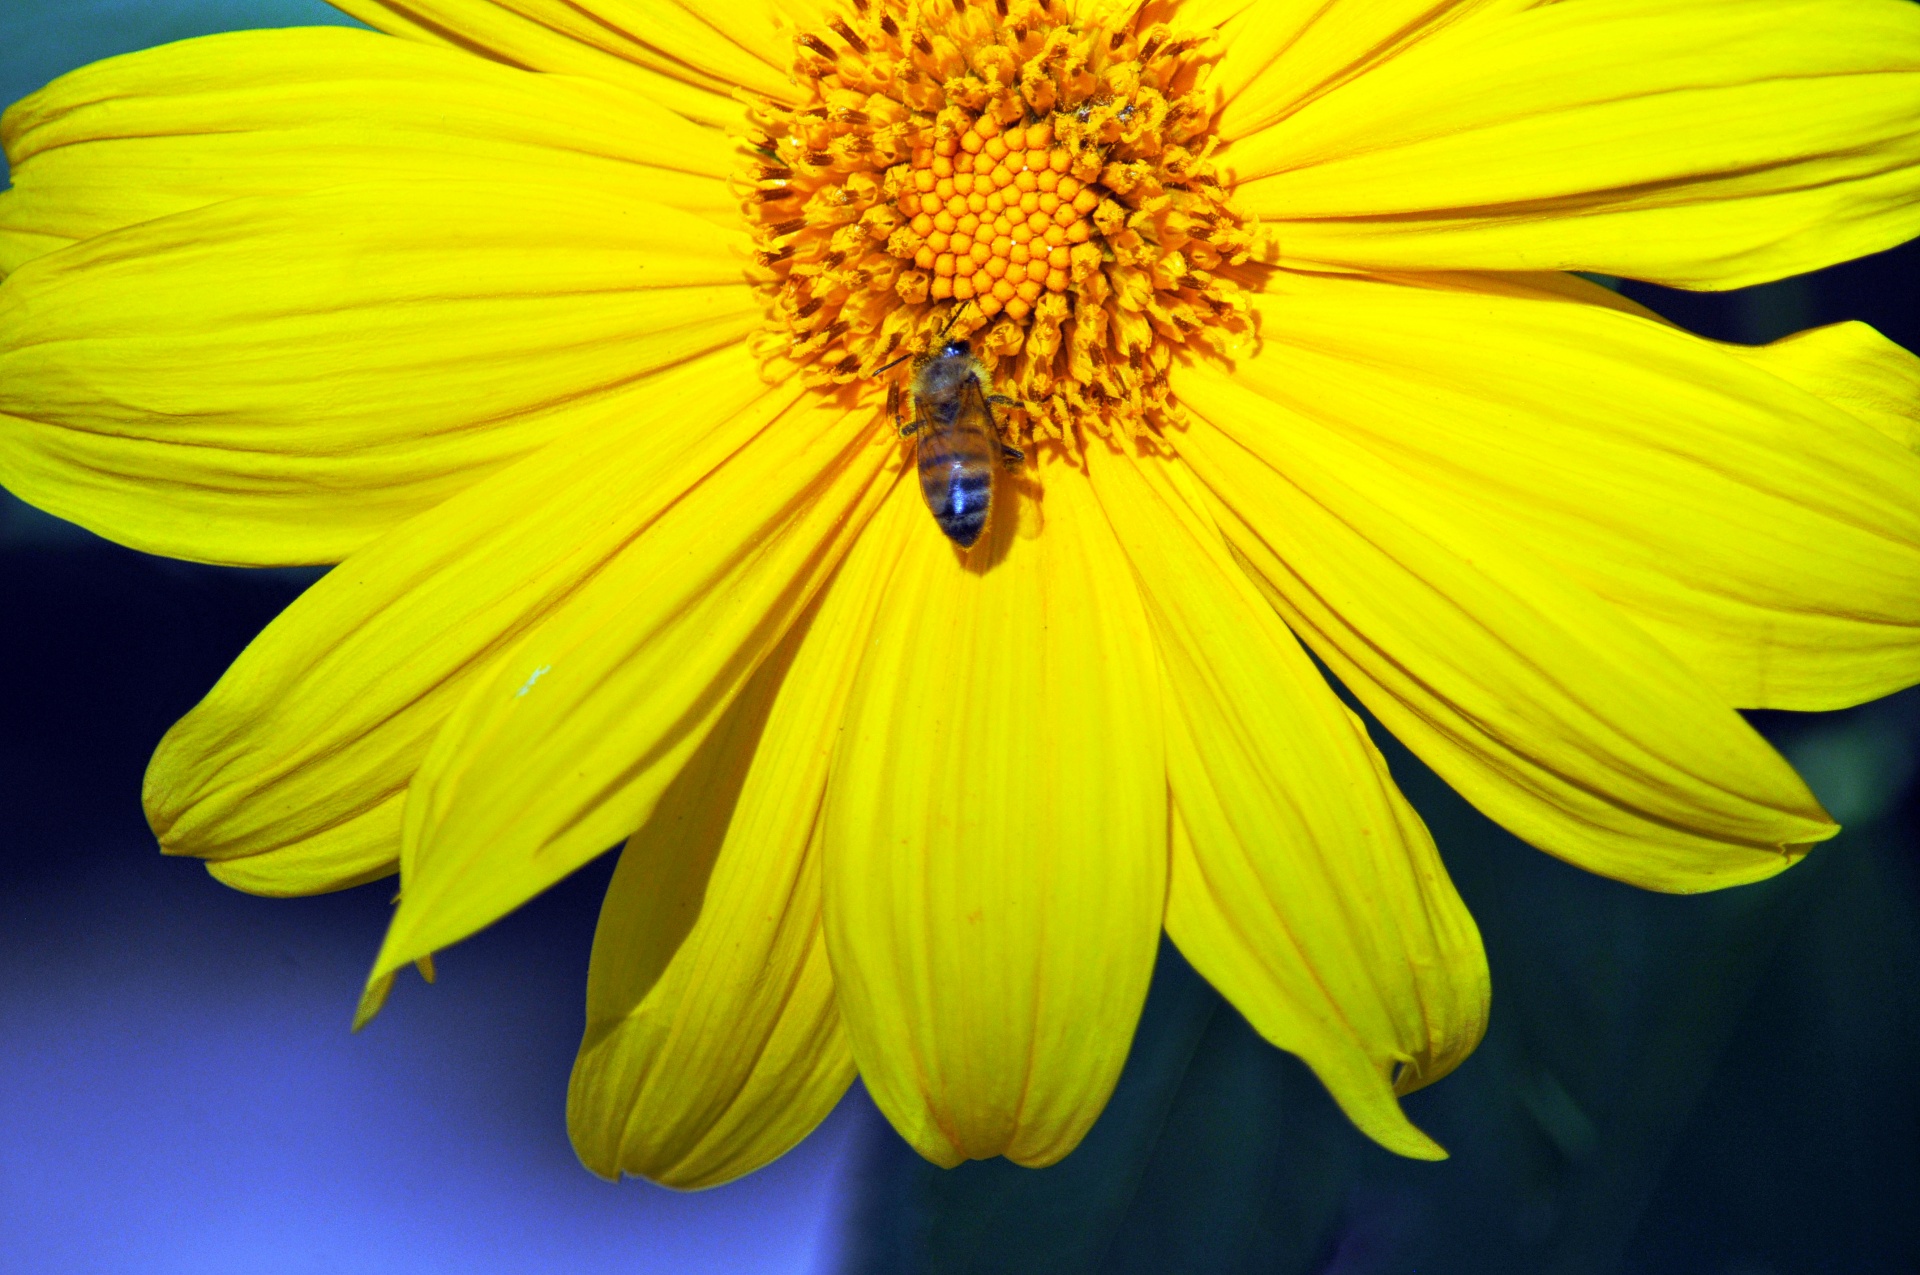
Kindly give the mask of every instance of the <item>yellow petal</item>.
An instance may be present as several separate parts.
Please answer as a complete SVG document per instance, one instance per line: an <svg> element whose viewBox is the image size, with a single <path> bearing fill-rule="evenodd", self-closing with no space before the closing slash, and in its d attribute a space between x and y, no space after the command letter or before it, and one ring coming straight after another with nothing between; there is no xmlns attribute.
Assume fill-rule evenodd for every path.
<svg viewBox="0 0 1920 1275"><path fill-rule="evenodd" d="M1368 269L1588 270L1698 288L1738 288L1888 248L1920 231L1920 11L1904 0L1581 0L1461 20L1228 147L1222 163L1239 177L1238 199L1265 222L1282 261Z"/></svg>
<svg viewBox="0 0 1920 1275"><path fill-rule="evenodd" d="M437 731L463 696L524 634L559 608L689 490L762 431L803 392L796 383L768 388L744 347L734 346L662 377L657 396L617 401L599 428L541 452L403 526L323 576L252 642L203 702L169 731L148 768L147 811L166 852L213 858L219 878L256 893L287 894L339 887L394 870L405 792Z"/></svg>
<svg viewBox="0 0 1920 1275"><path fill-rule="evenodd" d="M1257 11L1272 15L1293 7L1286 5L1264 4L1259 0L1183 0L1176 10L1178 23L1188 30L1232 29L1228 25ZM1222 67L1227 59L1223 58L1221 64L1217 64L1209 83L1218 84L1221 78ZM1289 12L1287 16L1293 28L1297 28L1299 20Z"/></svg>
<svg viewBox="0 0 1920 1275"><path fill-rule="evenodd" d="M1218 123L1218 135L1231 142L1275 125L1305 104L1463 19L1520 7L1526 0L1367 0L1363 3L1311 0L1209 0L1203 5L1182 5L1181 22L1222 21L1222 56L1209 82L1225 99Z"/></svg>
<svg viewBox="0 0 1920 1275"><path fill-rule="evenodd" d="M721 130L696 125L650 101L594 81L526 73L466 54L347 28L239 32L177 43L86 66L12 106L0 124L12 169L12 189L0 195L0 275L55 247L143 221L247 195L288 195L364 180L505 178L601 181L730 226L738 220L738 199L726 187L739 158Z"/></svg>
<svg viewBox="0 0 1920 1275"><path fill-rule="evenodd" d="M589 4L560 0L339 0L335 6L378 29L406 37L474 51L527 69L595 78L652 99L691 119L722 126L744 122L744 110L729 94L734 86L785 100L794 92L785 72L791 60L775 61L787 23L770 0L720 6L677 0L594 0Z"/></svg>
<svg viewBox="0 0 1920 1275"><path fill-rule="evenodd" d="M1445 1154L1402 1114L1395 1095L1446 1074L1472 1050L1484 1031L1489 993L1486 962L1473 921L1455 893L1423 824L1395 787L1360 723L1342 706L1292 636L1232 559L1176 462L1114 458L1096 448L1088 460L1096 490L1135 571L1155 634L1168 707L1168 772L1177 821L1167 908L1167 931L1188 958L1271 1042L1307 1060L1357 1126L1391 1150L1428 1159Z"/></svg>
<svg viewBox="0 0 1920 1275"><path fill-rule="evenodd" d="M752 1170L784 1152L825 1116L853 1078L854 1064L836 1006L822 929L818 818L843 705L910 506L903 500L881 515L849 554L812 620L786 644L799 650L771 658L723 724L664 795L650 823L627 844L603 909L588 989L588 1026L570 1088L569 1117L575 1148L589 1167L609 1178L622 1170L684 1188L711 1185Z"/></svg>
<svg viewBox="0 0 1920 1275"><path fill-rule="evenodd" d="M870 404L808 392L781 418L681 496L498 662L479 675L431 747L409 791L402 846L402 897L373 976L457 941L506 913L643 825L680 769L831 574L897 475L899 451Z"/></svg>
<svg viewBox="0 0 1920 1275"><path fill-rule="evenodd" d="M1179 450L1217 497L1219 526L1292 627L1384 724L1467 799L1530 843L1597 872L1647 888L1692 892L1771 876L1836 829L1788 765L1721 700L1621 613L1482 524L1438 510L1427 492L1338 431L1296 411L1251 360L1234 379L1196 367L1181 385L1182 402L1205 421L1182 436Z"/></svg>
<svg viewBox="0 0 1920 1275"><path fill-rule="evenodd" d="M1728 346L1727 350L1845 411L1909 451L1920 452L1920 358L1856 320L1802 332L1760 347ZM1913 473L1905 465L1895 466L1895 473ZM1919 672L1901 685L1920 679Z"/></svg>
<svg viewBox="0 0 1920 1275"><path fill-rule="evenodd" d="M0 285L0 482L29 501L136 548L181 557L240 564L337 561L376 535L553 439L604 417L614 400L645 401L648 375L740 339L761 322L759 303L742 278L741 244L706 221L646 201L643 184L478 181L365 183L294 196L241 198L120 230L29 262Z"/></svg>
<svg viewBox="0 0 1920 1275"><path fill-rule="evenodd" d="M1878 393L1883 412L1920 411L1913 358L1858 324L1756 350L1715 345L1663 324L1526 280L1436 279L1395 283L1282 275L1259 305L1266 346L1245 368L1246 384L1344 432L1371 452L1368 464L1391 466L1424 486L1428 503L1493 527L1496 539L1524 546L1625 611L1732 705L1827 709L1882 695L1920 680L1920 459L1869 430L1853 415L1753 367L1754 363L1858 403Z"/></svg>
<svg viewBox="0 0 1920 1275"><path fill-rule="evenodd" d="M233 858L208 858L207 871L230 888L268 897L299 897L352 888L397 872L400 822L404 790L389 792L371 804L361 793L336 790L317 794L317 802L280 815L265 832L250 828L255 844L272 836L302 836L301 840ZM176 804L165 789L150 786L147 794L151 808L169 812ZM197 853L186 849L170 834L162 840L163 853ZM252 776L259 787L281 787L273 781L285 776ZM344 812L344 821L309 831L312 825ZM221 845L215 852L232 850L231 845Z"/></svg>
<svg viewBox="0 0 1920 1275"><path fill-rule="evenodd" d="M1055 465L1038 502L1004 482L989 533L964 559L922 514L900 533L892 575L847 709L826 804L826 929L841 1006L868 1091L899 1132L924 1156L943 1165L1000 1154L1034 1167L1057 1161L1077 1144L1105 1103L1126 1057L1152 968L1163 910L1168 832L1159 698L1149 630L1128 568L1082 475Z"/></svg>

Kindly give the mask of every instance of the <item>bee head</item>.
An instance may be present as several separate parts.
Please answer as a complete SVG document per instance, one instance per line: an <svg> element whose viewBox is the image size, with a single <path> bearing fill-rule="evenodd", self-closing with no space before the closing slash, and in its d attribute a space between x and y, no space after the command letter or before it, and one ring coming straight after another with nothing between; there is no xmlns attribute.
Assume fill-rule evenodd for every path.
<svg viewBox="0 0 1920 1275"><path fill-rule="evenodd" d="M963 339L957 339L946 342L942 347L941 354L946 357L961 358L967 357L970 353L970 345L968 341Z"/></svg>

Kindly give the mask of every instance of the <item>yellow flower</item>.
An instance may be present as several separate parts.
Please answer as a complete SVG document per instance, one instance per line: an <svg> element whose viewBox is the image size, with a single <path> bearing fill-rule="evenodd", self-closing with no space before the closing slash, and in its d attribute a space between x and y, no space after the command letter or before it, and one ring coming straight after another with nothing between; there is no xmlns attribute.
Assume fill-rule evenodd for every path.
<svg viewBox="0 0 1920 1275"><path fill-rule="evenodd" d="M275 622L160 747L145 795L161 843L243 890L298 895L401 873L402 897L369 987L369 1013L397 970L469 935L625 837L595 946L570 1124L586 1164L694 1187L750 1171L803 1137L859 1073L892 1123L929 1159L1058 1160L1097 1117L1126 1055L1162 929L1269 1041L1306 1059L1360 1129L1401 1154L1439 1157L1396 1097L1453 1068L1481 1036L1489 985L1478 937L1420 822L1306 651L1482 811L1551 854L1653 890L1700 891L1772 875L1836 829L1735 707L1834 708L1920 681L1920 361L1855 323L1748 350L1697 340L1565 270L1715 289L1761 282L1894 245L1920 229L1920 11L1900 0L1195 0L1141 10L1089 0L340 0L378 29L253 32L192 41L84 68L6 114L15 185L0 210L0 479L22 496L130 546L204 561L339 564ZM982 364L996 441L1024 452L971 551L933 524L885 403L915 369L880 365L961 338Z"/></svg>

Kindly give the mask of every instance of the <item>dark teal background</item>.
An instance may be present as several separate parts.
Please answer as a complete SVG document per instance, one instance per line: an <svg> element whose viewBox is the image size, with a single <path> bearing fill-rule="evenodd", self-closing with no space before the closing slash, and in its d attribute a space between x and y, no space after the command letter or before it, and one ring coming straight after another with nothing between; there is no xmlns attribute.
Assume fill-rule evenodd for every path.
<svg viewBox="0 0 1920 1275"><path fill-rule="evenodd" d="M857 1096L797 1154L741 1184L689 1198L635 1183L607 1187L579 1169L564 1141L564 1089L605 860L444 958L438 988L404 982L386 1014L358 1038L344 1029L385 916L390 883L299 902L249 899L154 851L136 800L149 748L310 575L188 567L124 551L0 497L0 1272L366 1273L563 1271L1152 1272L1875 1275L1920 1271L1920 1111L1913 1058L1920 1039L1920 899L1912 777L1920 750L1920 697L1910 694L1836 715L1759 715L1849 830L1775 882L1694 899L1648 895L1585 875L1513 842L1383 739L1487 937L1496 995L1487 1043L1451 1078L1409 1100L1411 1114L1455 1153L1439 1166L1394 1160L1354 1134L1303 1067L1264 1045L1169 951L1120 1092L1086 1144L1062 1165L1039 1174L992 1162L942 1174L913 1157ZM340 20L316 0L115 3L0 0L0 99L10 100L86 60L217 29ZM1913 249L1726 296L1626 290L1699 332L1747 342L1854 316L1920 347L1920 252Z"/></svg>

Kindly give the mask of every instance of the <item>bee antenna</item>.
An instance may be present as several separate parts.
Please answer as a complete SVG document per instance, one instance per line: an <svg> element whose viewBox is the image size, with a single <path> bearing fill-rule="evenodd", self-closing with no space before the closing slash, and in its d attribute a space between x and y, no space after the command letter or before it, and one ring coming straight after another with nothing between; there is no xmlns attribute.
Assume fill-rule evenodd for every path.
<svg viewBox="0 0 1920 1275"><path fill-rule="evenodd" d="M937 339L943 339L967 307L972 304L972 300L968 299L961 302L950 314ZM868 377L876 377L914 356L910 350L869 373Z"/></svg>
<svg viewBox="0 0 1920 1275"><path fill-rule="evenodd" d="M939 338L944 338L967 308L972 304L972 299L968 298L962 301L950 314L947 322L941 330Z"/></svg>

